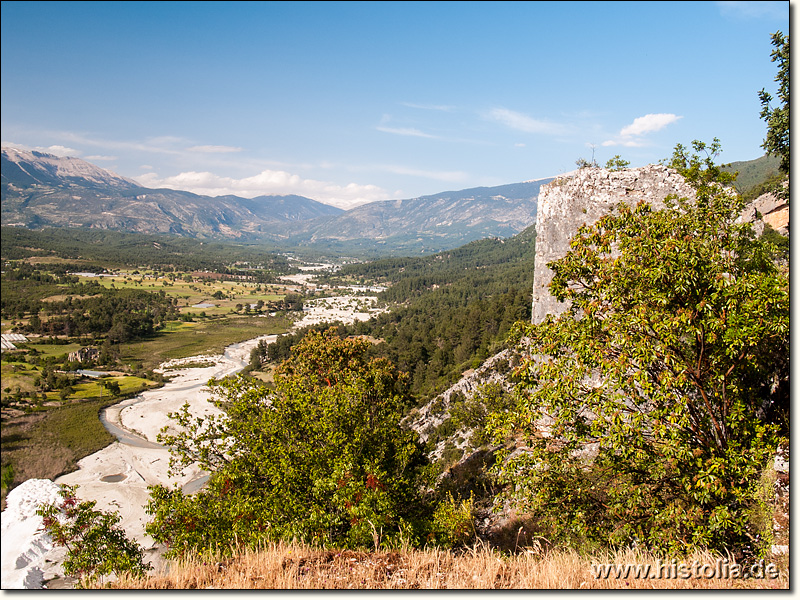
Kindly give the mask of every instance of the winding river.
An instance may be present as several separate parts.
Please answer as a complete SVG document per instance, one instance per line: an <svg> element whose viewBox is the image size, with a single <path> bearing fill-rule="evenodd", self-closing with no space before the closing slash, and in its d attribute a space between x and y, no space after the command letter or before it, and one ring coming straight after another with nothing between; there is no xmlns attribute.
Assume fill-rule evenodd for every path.
<svg viewBox="0 0 800 600"><path fill-rule="evenodd" d="M195 368L166 363L160 369L169 370L170 380L161 388L149 390L104 409L100 416L101 422L116 440L105 448L80 460L76 471L57 478L54 483L77 486L77 495L81 500L94 501L96 510L118 513L120 520L119 525L127 535L145 550L145 558L157 568L163 565L161 557L163 549L146 534L145 527L150 518L146 511L150 496L148 487L156 485L179 488L186 493L194 493L203 487L209 475L194 465L178 473L170 472L170 451L156 439L162 428L172 426L168 414L178 411L186 403L194 417L220 413L209 401L210 393L206 385L210 378L221 378L241 371L248 363L251 350L262 340L271 343L277 339L277 335L265 335L226 347L222 355L211 357L206 356L184 359L184 363L196 362L209 363L209 367ZM62 576L60 565L65 553L43 539L39 525L26 515L20 515L21 521L3 520L3 589L41 587L42 583ZM380 310L373 306L365 309L364 303L373 301L363 297L330 298L310 304L302 319L292 329L329 320L353 321L367 319ZM55 485L47 480L31 480L30 496L23 499L25 507L52 501Z"/></svg>

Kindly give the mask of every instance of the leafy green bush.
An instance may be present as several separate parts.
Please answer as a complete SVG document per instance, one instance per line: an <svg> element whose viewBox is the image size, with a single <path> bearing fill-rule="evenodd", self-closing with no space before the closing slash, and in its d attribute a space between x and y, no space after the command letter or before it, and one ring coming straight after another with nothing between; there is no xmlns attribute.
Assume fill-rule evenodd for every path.
<svg viewBox="0 0 800 600"><path fill-rule="evenodd" d="M61 502L43 506L37 510L37 515L43 518L43 529L53 539L54 543L67 549L67 556L63 564L65 575L76 577L83 581L92 581L112 573L118 576L125 573L137 576L144 576L150 568L150 563L143 563L143 551L136 543L128 539L124 531L117 526L121 518L116 512L108 513L94 509L96 501L78 501L76 494L76 486L61 486L59 493L62 498Z"/></svg>
<svg viewBox="0 0 800 600"><path fill-rule="evenodd" d="M710 146L695 141L694 151L707 153L704 159L678 145L670 166L679 170L697 191L694 201L675 198L671 207L658 211L643 203L632 208L624 205L592 226L580 228L567 256L548 265L556 272L549 290L560 300L570 302L566 311L537 325L518 324L517 339L529 348L515 411L496 414L494 426L497 442L515 438L531 449L499 463L499 473L521 505L539 517L556 538L573 542L586 539L608 544L637 544L678 552L701 547L745 553L764 551L756 546L758 533L747 513L757 500L758 479L777 448L778 417L788 409L789 287L786 274L771 260L776 248L765 239L755 239L750 224L737 223L743 202L722 185L732 180L711 161L719 148L716 141Z"/></svg>
<svg viewBox="0 0 800 600"><path fill-rule="evenodd" d="M614 171L618 171L626 169L630 166L630 162L626 160L622 159L620 155L616 155L608 160L605 166L606 169Z"/></svg>
<svg viewBox="0 0 800 600"><path fill-rule="evenodd" d="M292 349L292 355L275 373L275 391L240 377L211 383L216 405L226 412L220 417L193 418L186 407L174 417L184 432L174 435L163 434L160 439L173 449L173 464L176 468L196 462L213 473L208 488L193 496L159 486L152 489L148 510L155 518L146 530L158 541L169 543L173 556L186 551L225 550L235 543L253 546L266 540L295 538L312 543L359 547L415 543L423 536L432 511L425 491L431 484L429 466L414 432L399 426L402 411L409 403L406 378L385 359L367 359L368 340L339 338L334 329L323 333L312 332Z"/></svg>
<svg viewBox="0 0 800 600"><path fill-rule="evenodd" d="M428 536L428 542L439 546L450 547L467 545L475 539L476 533L474 525L475 511L473 497L457 502L450 493L437 507L433 516L431 531Z"/></svg>

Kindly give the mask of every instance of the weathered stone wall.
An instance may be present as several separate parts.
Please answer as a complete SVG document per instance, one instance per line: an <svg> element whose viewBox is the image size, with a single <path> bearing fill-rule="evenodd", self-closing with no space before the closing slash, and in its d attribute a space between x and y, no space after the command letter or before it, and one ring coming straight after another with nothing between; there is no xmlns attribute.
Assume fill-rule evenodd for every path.
<svg viewBox="0 0 800 600"><path fill-rule="evenodd" d="M559 178L542 188L539 194L536 227L536 246L533 291L532 322L539 323L549 314L558 314L567 307L550 295L548 288L554 274L546 264L567 255L569 244L581 225L591 225L607 214L622 201L632 205L643 199L655 207L663 207L667 195L676 194L682 197L693 197L693 190L677 172L662 165L650 165L640 168L614 171L598 168L584 168L571 175Z"/></svg>

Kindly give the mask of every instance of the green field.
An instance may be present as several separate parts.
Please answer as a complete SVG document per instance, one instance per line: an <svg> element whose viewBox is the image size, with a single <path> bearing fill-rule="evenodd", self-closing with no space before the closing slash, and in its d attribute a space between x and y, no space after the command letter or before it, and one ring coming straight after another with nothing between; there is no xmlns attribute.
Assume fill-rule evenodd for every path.
<svg viewBox="0 0 800 600"><path fill-rule="evenodd" d="M56 357L63 355L67 355L72 352L79 350L82 346L76 343L60 345L61 344L41 344L30 343L24 344L24 348L30 350L35 350L41 358Z"/></svg>
<svg viewBox="0 0 800 600"><path fill-rule="evenodd" d="M113 442L113 437L107 432L98 419L98 410L118 400L85 401L26 415L3 424L2 465L13 464L15 482L20 482L30 478L46 478L51 479L75 469L77 461L103 448Z"/></svg>
<svg viewBox="0 0 800 600"><path fill-rule="evenodd" d="M226 346L263 335L285 333L292 323L285 317L253 317L230 315L229 316L190 323L172 323L163 331L147 340L134 342L125 345L121 350L121 362L149 370L168 360L206 354L221 354Z"/></svg>
<svg viewBox="0 0 800 600"><path fill-rule="evenodd" d="M149 388L157 386L155 382L139 377L124 375L126 376L111 376L100 379L95 379L82 383L77 384L72 386L73 392L70 396L69 401L97 399L108 400L113 399L108 390L103 388L103 383L108 382L116 382L120 387L119 396L133 395ZM51 392L46 395L48 400L56 400L60 397L57 392Z"/></svg>
<svg viewBox="0 0 800 600"><path fill-rule="evenodd" d="M195 313L204 312L209 315L228 313L238 305L255 304L260 300L266 303L281 300L285 295L281 286L243 282L207 280L198 280L186 281L179 276L174 278L149 275L122 275L115 277L80 277L81 282L95 282L107 288L124 289L140 289L148 291L164 291L168 296L177 297L182 312ZM192 308L199 303L214 303L216 308Z"/></svg>

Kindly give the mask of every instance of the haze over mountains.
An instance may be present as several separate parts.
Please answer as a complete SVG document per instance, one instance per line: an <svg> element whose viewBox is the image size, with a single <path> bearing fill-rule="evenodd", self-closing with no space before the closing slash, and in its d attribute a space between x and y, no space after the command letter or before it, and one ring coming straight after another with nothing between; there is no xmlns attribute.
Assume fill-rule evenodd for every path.
<svg viewBox="0 0 800 600"><path fill-rule="evenodd" d="M198 238L257 241L261 240L288 247L312 245L342 250L358 249L383 253L414 253L446 250L484 237L508 237L535 223L538 192L550 179L443 193L425 197L369 203L347 211L301 196L261 196L251 199L234 196L209 197L178 190L144 188L136 182L76 158L64 158L38 152L2 147L2 225L37 229L47 227L98 228L129 232L174 234Z"/></svg>

